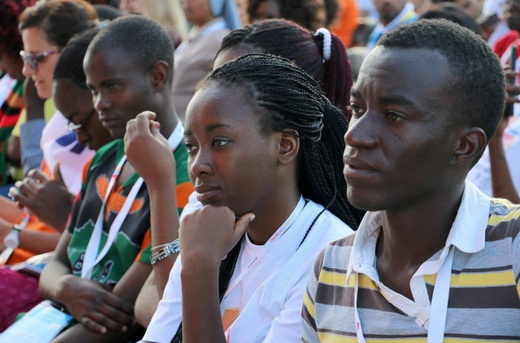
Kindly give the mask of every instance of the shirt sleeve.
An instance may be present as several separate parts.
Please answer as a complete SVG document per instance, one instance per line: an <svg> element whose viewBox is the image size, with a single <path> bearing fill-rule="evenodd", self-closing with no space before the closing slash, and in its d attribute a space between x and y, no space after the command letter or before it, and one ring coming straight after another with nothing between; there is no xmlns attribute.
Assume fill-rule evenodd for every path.
<svg viewBox="0 0 520 343"><path fill-rule="evenodd" d="M301 324L302 326L302 342L309 343L320 342L315 319L315 297L318 286L318 280L323 262L324 252L322 252L315 261L313 271L310 273L306 291L304 293L304 302L301 314L302 318Z"/></svg>

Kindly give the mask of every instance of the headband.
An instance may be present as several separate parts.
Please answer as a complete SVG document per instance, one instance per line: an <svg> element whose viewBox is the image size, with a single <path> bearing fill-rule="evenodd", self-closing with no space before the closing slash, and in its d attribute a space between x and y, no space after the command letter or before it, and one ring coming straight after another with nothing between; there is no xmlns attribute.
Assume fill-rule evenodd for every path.
<svg viewBox="0 0 520 343"><path fill-rule="evenodd" d="M328 29L324 28L321 28L317 30L315 34L319 34L323 35L323 52L322 50L323 57L325 61L329 61L331 57L332 43L332 36Z"/></svg>

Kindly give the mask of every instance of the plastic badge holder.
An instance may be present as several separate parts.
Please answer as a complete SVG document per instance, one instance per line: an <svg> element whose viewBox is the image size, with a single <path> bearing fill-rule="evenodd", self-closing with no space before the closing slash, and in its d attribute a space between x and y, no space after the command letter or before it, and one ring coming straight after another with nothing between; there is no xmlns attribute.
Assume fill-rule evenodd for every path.
<svg viewBox="0 0 520 343"><path fill-rule="evenodd" d="M72 320L72 316L64 312L53 306L49 300L44 300L3 332L0 335L0 343L44 343L49 342L57 336Z"/></svg>

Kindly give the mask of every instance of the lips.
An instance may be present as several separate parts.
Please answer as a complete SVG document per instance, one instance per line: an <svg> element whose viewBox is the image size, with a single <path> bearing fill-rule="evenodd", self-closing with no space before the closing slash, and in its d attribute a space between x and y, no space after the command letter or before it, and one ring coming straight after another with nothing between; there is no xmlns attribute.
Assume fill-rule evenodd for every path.
<svg viewBox="0 0 520 343"><path fill-rule="evenodd" d="M344 175L348 180L349 183L351 179L365 178L371 176L378 171L370 164L359 158L346 155L343 159L345 164L344 171Z"/></svg>
<svg viewBox="0 0 520 343"><path fill-rule="evenodd" d="M201 203L205 203L208 202L211 198L215 197L218 192L220 191L219 187L218 187L214 185L203 184L199 184L194 187L197 194L197 201L198 199Z"/></svg>

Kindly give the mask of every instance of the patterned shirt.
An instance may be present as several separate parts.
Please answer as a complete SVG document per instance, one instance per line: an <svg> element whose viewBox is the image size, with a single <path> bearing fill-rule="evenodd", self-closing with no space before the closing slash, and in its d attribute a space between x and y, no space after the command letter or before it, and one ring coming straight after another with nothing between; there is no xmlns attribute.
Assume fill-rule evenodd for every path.
<svg viewBox="0 0 520 343"><path fill-rule="evenodd" d="M303 319L303 342L357 342L355 312L356 277L358 279L357 302L359 321L366 342L427 342L431 301L439 269L445 261L445 251L454 249L444 338L444 342L491 342L520 341L520 288L519 284L520 264L520 207L503 200L489 198L476 189L472 184L466 183L463 199L447 240L446 246L421 265L410 281L413 299L409 299L385 286L379 279L375 265L375 244L380 231L380 213L368 213L355 234L329 244L317 260L304 298Z"/></svg>
<svg viewBox="0 0 520 343"><path fill-rule="evenodd" d="M108 187L110 179L117 165L124 155L123 139L118 139L99 149L90 164L86 166L82 191L75 202L69 223L69 231L72 235L68 249L69 260L74 275L81 276L83 261L86 249L91 236ZM119 280L135 261L150 263L150 215L149 198L146 186L144 183L138 192L117 236L109 251L93 269L91 279L108 284L116 284ZM132 187L139 177L136 172L120 186L114 187L107 201L104 214L103 231L100 246L104 246L111 225L121 208ZM189 180L187 169L187 151L181 143L174 152L177 170L176 174L178 211L180 212L187 202L189 194L193 191L193 187Z"/></svg>
<svg viewBox="0 0 520 343"><path fill-rule="evenodd" d="M11 90L2 104L0 106L0 185L5 185L9 180L8 176L7 153L7 143L11 135L13 129L17 122L21 112L24 106L23 101L23 80L14 80ZM9 76L0 74L0 79Z"/></svg>

